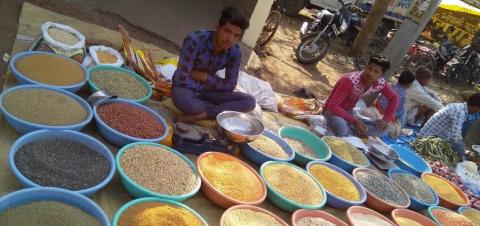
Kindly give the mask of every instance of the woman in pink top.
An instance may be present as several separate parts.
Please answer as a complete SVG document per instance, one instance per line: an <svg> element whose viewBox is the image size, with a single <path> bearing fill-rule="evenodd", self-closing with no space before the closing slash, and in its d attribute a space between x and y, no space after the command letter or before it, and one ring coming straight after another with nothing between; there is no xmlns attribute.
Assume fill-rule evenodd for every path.
<svg viewBox="0 0 480 226"><path fill-rule="evenodd" d="M325 104L324 110L324 114L331 129L337 136L348 136L352 135L365 136L382 136L386 134L388 122L393 121L398 103L398 96L389 86L386 81L382 76L385 71L389 69L390 63L387 57L379 55L375 55L370 58L369 62L363 71L358 71L345 74L335 85ZM365 96L373 94L379 92L388 99L388 104L383 119L376 121L363 121L352 115L354 107L358 100Z"/></svg>

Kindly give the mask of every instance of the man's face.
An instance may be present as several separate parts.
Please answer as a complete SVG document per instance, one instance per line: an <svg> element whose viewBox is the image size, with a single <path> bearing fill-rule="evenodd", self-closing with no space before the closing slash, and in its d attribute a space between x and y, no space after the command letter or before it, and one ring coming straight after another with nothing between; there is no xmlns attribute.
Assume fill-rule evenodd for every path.
<svg viewBox="0 0 480 226"><path fill-rule="evenodd" d="M242 30L241 28L231 24L227 22L225 25L221 26L217 26L217 29L215 35L215 42L217 46L217 47L223 51L225 51L234 46L240 39L242 34Z"/></svg>
<svg viewBox="0 0 480 226"><path fill-rule="evenodd" d="M376 64L371 63L367 65L366 66L364 70L363 75L365 79L372 82L377 80L382 76L383 72L383 70L381 66Z"/></svg>

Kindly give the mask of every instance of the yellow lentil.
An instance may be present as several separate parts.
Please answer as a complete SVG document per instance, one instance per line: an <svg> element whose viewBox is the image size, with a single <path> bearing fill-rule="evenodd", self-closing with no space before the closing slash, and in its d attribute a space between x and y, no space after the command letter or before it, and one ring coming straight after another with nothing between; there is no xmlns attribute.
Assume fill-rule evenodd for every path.
<svg viewBox="0 0 480 226"><path fill-rule="evenodd" d="M333 153L342 159L350 163L352 163L358 165L365 165L369 162L365 155L354 146L343 139L331 136L324 136L322 139L327 143Z"/></svg>
<svg viewBox="0 0 480 226"><path fill-rule="evenodd" d="M80 64L67 60L62 57L54 55L40 54L34 54L22 58L15 63L15 67L20 73L33 80L39 82L51 85L61 86L65 86L77 84L82 81L85 77L84 72L81 67Z"/></svg>
<svg viewBox="0 0 480 226"><path fill-rule="evenodd" d="M472 209L467 209L461 214L466 217L473 222L478 226L480 226L480 211Z"/></svg>
<svg viewBox="0 0 480 226"><path fill-rule="evenodd" d="M273 217L267 214L247 209L236 209L227 213L223 221L223 226L281 226L281 224Z"/></svg>
<svg viewBox="0 0 480 226"><path fill-rule="evenodd" d="M422 226L422 224L418 223L418 222L407 218L401 217L396 217L395 220L398 225L399 223L399 226Z"/></svg>
<svg viewBox="0 0 480 226"><path fill-rule="evenodd" d="M433 216L444 226L475 226L469 219L464 216L450 210L434 209L432 212Z"/></svg>
<svg viewBox="0 0 480 226"><path fill-rule="evenodd" d="M270 156L281 159L286 159L289 157L288 155L279 144L272 139L266 136L262 135L249 144L250 145L257 150L269 156Z"/></svg>
<svg viewBox="0 0 480 226"><path fill-rule="evenodd" d="M237 160L232 158L230 159L223 156L208 155L200 160L200 170L210 184L224 194L234 199L246 202L250 202L258 200L262 194L263 187L261 182L257 176L245 166Z"/></svg>
<svg viewBox="0 0 480 226"><path fill-rule="evenodd" d="M202 226L204 225L202 221L190 211L184 208L172 205L155 202L147 202L135 205L127 209L120 217L118 224L120 226L156 226L160 225L165 226Z"/></svg>
<svg viewBox="0 0 480 226"><path fill-rule="evenodd" d="M107 64L112 64L117 62L117 58L112 54L109 53L105 51L96 51L97 57L100 63Z"/></svg>
<svg viewBox="0 0 480 226"><path fill-rule="evenodd" d="M305 205L319 205L324 198L319 185L311 178L304 172L289 165L285 164L268 164L264 169L264 176L266 181L273 189L292 201Z"/></svg>
<svg viewBox="0 0 480 226"><path fill-rule="evenodd" d="M465 201L451 185L443 180L435 176L427 175L425 175L422 179L440 196L444 199L456 204L461 205L466 203Z"/></svg>
<svg viewBox="0 0 480 226"><path fill-rule="evenodd" d="M352 201L356 201L360 200L360 193L352 181L340 173L326 166L317 164L311 166L310 169L311 174L320 182L325 189L331 193L344 199Z"/></svg>

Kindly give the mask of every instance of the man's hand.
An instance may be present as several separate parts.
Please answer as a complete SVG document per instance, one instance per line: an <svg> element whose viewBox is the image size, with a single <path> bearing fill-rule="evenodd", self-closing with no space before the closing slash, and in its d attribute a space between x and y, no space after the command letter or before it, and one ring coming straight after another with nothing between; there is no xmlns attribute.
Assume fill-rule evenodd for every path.
<svg viewBox="0 0 480 226"><path fill-rule="evenodd" d="M353 123L355 127L357 134L361 136L365 136L366 134L366 128L364 124L361 120L357 119L353 122Z"/></svg>
<svg viewBox="0 0 480 226"><path fill-rule="evenodd" d="M384 120L380 120L378 121L376 126L378 130L382 131L386 129L388 125L388 122Z"/></svg>
<svg viewBox="0 0 480 226"><path fill-rule="evenodd" d="M202 83L207 81L208 77L208 74L205 72L197 70L192 70L191 73L192 77L195 81L202 82Z"/></svg>

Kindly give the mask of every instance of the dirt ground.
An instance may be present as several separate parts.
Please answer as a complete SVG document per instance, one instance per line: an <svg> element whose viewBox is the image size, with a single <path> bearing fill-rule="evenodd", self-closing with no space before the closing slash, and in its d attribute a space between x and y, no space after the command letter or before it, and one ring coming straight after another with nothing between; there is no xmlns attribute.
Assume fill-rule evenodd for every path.
<svg viewBox="0 0 480 226"><path fill-rule="evenodd" d="M341 74L355 70L352 60L347 54L348 50L340 40L336 40L330 53L321 61L315 64L303 65L296 62L294 50L300 41L298 30L302 22L309 19L307 11L302 11L301 15L294 18L285 16L276 34L266 47L267 56L261 59L262 70L256 75L270 82L275 91L286 94L291 94L300 88L305 88L320 98L326 98ZM99 10L95 8L95 0L71 0L67 1L57 0L30 0L33 4L89 22L98 24L111 29L116 29L117 25L122 24L136 38L142 41L154 44L170 52L179 54L179 46L155 33L131 24L120 16ZM15 39L20 11L24 0L6 0L0 2L0 14L2 18L0 25L0 54L10 53ZM435 81L432 87L437 90L446 102L454 102L459 100L459 96L453 93L458 93L458 88L453 88L440 81ZM0 73L6 72L7 64L2 61L0 65Z"/></svg>

